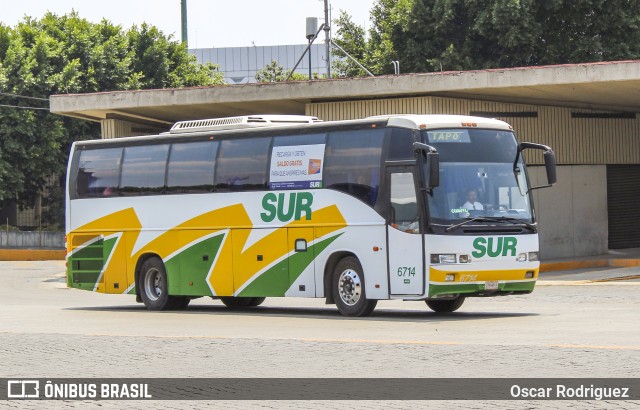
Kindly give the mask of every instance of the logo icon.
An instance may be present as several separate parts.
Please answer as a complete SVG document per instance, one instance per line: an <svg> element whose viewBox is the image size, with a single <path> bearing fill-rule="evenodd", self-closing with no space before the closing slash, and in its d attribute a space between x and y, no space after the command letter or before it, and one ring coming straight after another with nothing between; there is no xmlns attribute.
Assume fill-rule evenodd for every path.
<svg viewBox="0 0 640 410"><path fill-rule="evenodd" d="M321 169L322 160L320 159L309 159L308 172L309 175L318 174L320 173Z"/></svg>
<svg viewBox="0 0 640 410"><path fill-rule="evenodd" d="M39 380L8 380L7 383L7 398L39 398Z"/></svg>

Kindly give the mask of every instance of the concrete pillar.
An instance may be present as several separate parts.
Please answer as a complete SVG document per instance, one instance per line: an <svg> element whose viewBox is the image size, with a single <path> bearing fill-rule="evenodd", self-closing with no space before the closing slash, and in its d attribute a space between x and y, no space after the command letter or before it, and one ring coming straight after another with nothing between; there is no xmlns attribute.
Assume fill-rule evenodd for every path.
<svg viewBox="0 0 640 410"><path fill-rule="evenodd" d="M123 137L132 136L134 135L132 128L132 123L125 121L117 119L106 119L101 121L101 134L103 139L107 139Z"/></svg>

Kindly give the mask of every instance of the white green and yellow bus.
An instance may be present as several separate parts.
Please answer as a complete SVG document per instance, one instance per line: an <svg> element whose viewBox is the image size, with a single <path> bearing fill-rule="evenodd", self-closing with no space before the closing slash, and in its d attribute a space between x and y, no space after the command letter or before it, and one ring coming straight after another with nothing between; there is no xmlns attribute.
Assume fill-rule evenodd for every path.
<svg viewBox="0 0 640 410"><path fill-rule="evenodd" d="M549 146L517 142L511 125L494 119L448 115L394 115L325 123L313 117L264 115L180 122L161 135L75 142L71 151L67 178L66 217L68 286L96 292L130 294L151 310L184 309L193 298L206 296L221 300L228 307L247 308L259 305L268 297L322 297L346 316L370 315L379 299L423 300L435 313L456 311L467 297L527 294L533 291L539 270L537 225L522 150L543 150L549 185L555 182L555 157Z"/></svg>

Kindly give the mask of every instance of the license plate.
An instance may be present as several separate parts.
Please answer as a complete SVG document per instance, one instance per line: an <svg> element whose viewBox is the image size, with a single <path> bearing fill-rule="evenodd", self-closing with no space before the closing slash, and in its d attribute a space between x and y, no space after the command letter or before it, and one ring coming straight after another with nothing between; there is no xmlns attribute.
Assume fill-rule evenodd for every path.
<svg viewBox="0 0 640 410"><path fill-rule="evenodd" d="M497 290L498 288L498 281L487 281L485 284L485 290Z"/></svg>

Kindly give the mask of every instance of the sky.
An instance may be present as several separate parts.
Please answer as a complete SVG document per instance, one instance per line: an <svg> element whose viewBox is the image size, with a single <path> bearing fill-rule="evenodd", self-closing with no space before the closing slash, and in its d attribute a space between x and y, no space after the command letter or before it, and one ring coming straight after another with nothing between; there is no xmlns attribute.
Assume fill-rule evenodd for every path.
<svg viewBox="0 0 640 410"><path fill-rule="evenodd" d="M318 17L320 25L324 19L324 0L318 0L188 0L188 24L189 48L236 47L256 45L262 46L306 43L305 32L306 17ZM146 22L157 26L166 34L174 34L176 39L180 39L180 0L111 0L107 1L79 0L0 0L0 22L12 26L22 20L25 15L40 19L48 10L57 14L64 14L76 9L80 16L96 23L105 18L126 28ZM348 12L357 24L369 26L369 12L375 0L330 0L333 12L331 17L336 18L341 9Z"/></svg>

